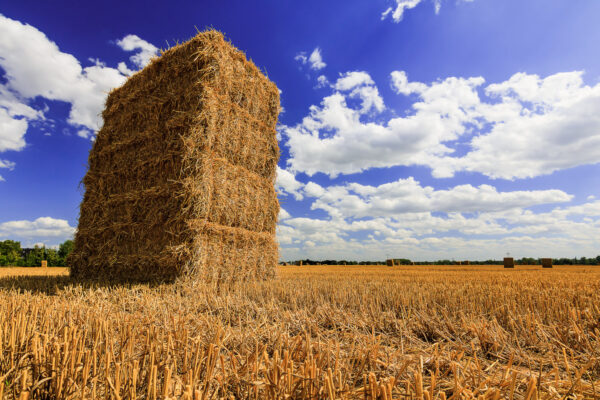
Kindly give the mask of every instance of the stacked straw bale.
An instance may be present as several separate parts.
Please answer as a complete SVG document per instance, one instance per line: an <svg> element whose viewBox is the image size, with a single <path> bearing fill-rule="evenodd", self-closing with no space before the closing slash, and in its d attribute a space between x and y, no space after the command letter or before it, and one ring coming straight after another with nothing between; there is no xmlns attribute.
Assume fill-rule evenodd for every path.
<svg viewBox="0 0 600 400"><path fill-rule="evenodd" d="M514 258L510 257L505 257L503 261L504 261L504 268L513 268L515 267Z"/></svg>
<svg viewBox="0 0 600 400"><path fill-rule="evenodd" d="M279 259L275 233L279 205L274 187L279 150L275 130L280 107L278 88L260 70L218 32L208 31L199 34L189 41L166 51L108 96L103 114L104 122L89 156L89 169L83 181L85 193L80 209L79 225L75 238L75 248L69 259L72 276L77 278L143 280L168 280L182 275L213 282L226 282L271 278Z"/></svg>
<svg viewBox="0 0 600 400"><path fill-rule="evenodd" d="M551 258L542 258L541 261L542 267L545 268L552 268L553 266L553 259Z"/></svg>

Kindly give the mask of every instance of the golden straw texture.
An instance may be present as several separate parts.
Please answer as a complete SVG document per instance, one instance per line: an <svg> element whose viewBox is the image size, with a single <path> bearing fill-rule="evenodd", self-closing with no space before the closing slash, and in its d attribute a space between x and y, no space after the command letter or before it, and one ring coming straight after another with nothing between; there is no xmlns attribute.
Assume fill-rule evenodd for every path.
<svg viewBox="0 0 600 400"><path fill-rule="evenodd" d="M182 275L214 282L230 282L240 280L265 279L273 276L278 258L275 230L279 208L274 183L279 152L275 128L280 107L278 89L261 71L217 31L205 31L187 42L165 51L148 66L134 75L121 87L109 94L103 114L104 122L89 156L89 169L83 181L85 189L75 241L75 249L69 259L72 275L77 278L121 280L171 279Z"/></svg>

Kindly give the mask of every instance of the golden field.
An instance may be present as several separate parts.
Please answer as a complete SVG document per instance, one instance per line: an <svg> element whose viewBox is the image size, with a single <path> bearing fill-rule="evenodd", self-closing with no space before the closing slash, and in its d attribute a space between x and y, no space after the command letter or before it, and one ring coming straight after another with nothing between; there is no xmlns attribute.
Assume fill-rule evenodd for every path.
<svg viewBox="0 0 600 400"><path fill-rule="evenodd" d="M69 269L62 267L48 267L44 268L36 267L0 267L0 278L12 277L21 276L69 276Z"/></svg>
<svg viewBox="0 0 600 400"><path fill-rule="evenodd" d="M36 272L66 274L66 269L0 269L0 398L13 399L210 399L469 399L587 399L600 398L600 266L557 266L547 271L536 265L507 270L500 266L291 266L279 268L276 280L220 288L192 282L156 285L83 285L72 283L67 276L30 276Z"/></svg>

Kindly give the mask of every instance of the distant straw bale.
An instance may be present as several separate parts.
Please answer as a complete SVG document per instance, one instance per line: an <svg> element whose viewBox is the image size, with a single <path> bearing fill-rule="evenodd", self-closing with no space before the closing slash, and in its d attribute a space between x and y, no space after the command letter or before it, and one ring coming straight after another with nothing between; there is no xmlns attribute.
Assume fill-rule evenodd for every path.
<svg viewBox="0 0 600 400"><path fill-rule="evenodd" d="M514 258L510 257L505 257L504 260L504 268L514 268L515 266L514 262Z"/></svg>
<svg viewBox="0 0 600 400"><path fill-rule="evenodd" d="M75 248L68 261L73 276L79 278L151 280L171 279L183 275L214 282L266 279L274 276L279 254L275 234L279 206L274 186L279 151L275 129L280 108L278 89L244 54L226 41L221 33L211 30L199 34L187 42L169 49L108 96L103 114L104 121L89 156L89 169L83 181L85 193L80 209L79 225L75 238Z"/></svg>
<svg viewBox="0 0 600 400"><path fill-rule="evenodd" d="M542 267L545 268L552 268L553 266L553 259L551 258L542 258L541 261Z"/></svg>

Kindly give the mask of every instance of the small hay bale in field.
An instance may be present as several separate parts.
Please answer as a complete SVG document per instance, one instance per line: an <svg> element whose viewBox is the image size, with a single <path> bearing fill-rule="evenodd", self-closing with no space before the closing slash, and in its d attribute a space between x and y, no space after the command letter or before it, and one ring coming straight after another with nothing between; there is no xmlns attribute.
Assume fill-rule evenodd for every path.
<svg viewBox="0 0 600 400"><path fill-rule="evenodd" d="M168 280L180 276L188 276L210 282L227 282L270 278L274 276L279 254L275 234L279 206L274 186L279 151L275 128L280 108L278 89L244 54L226 41L221 33L212 30L199 34L187 42L165 51L145 68L128 79L126 83L109 94L103 114L104 124L97 137L89 156L89 169L83 181L85 188L74 249L68 260L72 276L79 278L141 280Z"/></svg>
<svg viewBox="0 0 600 400"><path fill-rule="evenodd" d="M41 267L43 268L47 268L48 264L47 266L47 260L42 260L41 263Z"/></svg>
<svg viewBox="0 0 600 400"><path fill-rule="evenodd" d="M553 266L553 259L551 258L542 258L541 261L542 267L545 268L552 268Z"/></svg>
<svg viewBox="0 0 600 400"><path fill-rule="evenodd" d="M515 266L514 262L514 258L510 257L505 257L504 260L504 268L514 268Z"/></svg>
<svg viewBox="0 0 600 400"><path fill-rule="evenodd" d="M470 261L466 260L468 261L462 261L462 265L470 265Z"/></svg>
<svg viewBox="0 0 600 400"><path fill-rule="evenodd" d="M386 265L389 266L393 266L391 267L395 266L395 264L394 259L387 259L386 261Z"/></svg>

